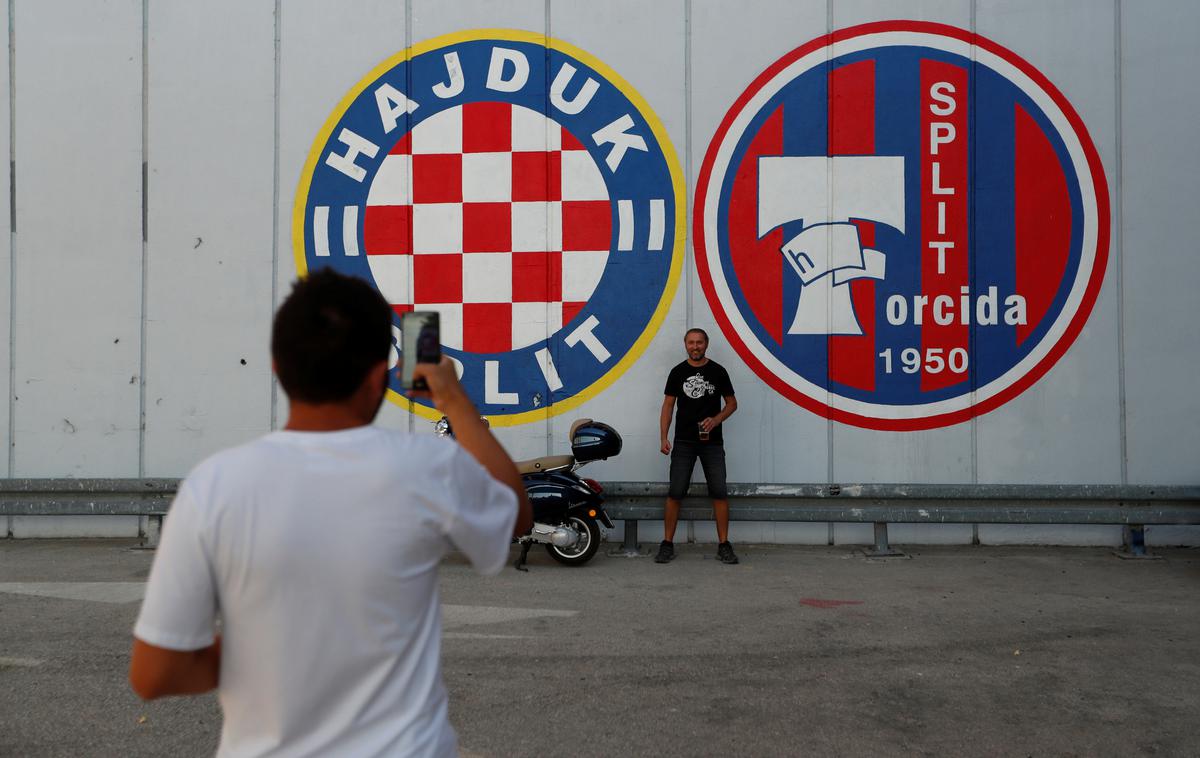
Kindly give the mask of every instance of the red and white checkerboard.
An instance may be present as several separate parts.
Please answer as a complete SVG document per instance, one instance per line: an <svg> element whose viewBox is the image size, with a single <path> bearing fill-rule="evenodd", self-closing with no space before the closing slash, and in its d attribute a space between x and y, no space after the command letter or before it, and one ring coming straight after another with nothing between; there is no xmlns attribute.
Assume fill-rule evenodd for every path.
<svg viewBox="0 0 1200 758"><path fill-rule="evenodd" d="M442 341L447 347L483 353L512 351L545 339L571 320L589 299L603 275L612 236L611 208L604 177L586 149L555 121L534 110L506 103L478 102L450 108L423 121L393 146L371 183L364 219L364 245L371 271L381 292L397 311L434 310L440 313Z"/></svg>

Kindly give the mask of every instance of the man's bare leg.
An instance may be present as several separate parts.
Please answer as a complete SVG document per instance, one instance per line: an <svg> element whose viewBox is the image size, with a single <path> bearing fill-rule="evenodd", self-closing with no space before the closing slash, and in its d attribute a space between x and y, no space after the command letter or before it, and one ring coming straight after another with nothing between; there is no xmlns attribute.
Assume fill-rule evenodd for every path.
<svg viewBox="0 0 1200 758"><path fill-rule="evenodd" d="M680 507L680 500L668 497L666 501L664 512L664 534L663 539L668 542L672 542L677 525Z"/></svg>
<svg viewBox="0 0 1200 758"><path fill-rule="evenodd" d="M728 542L729 508L728 500L719 500L713 499L713 505L714 517L719 543Z"/></svg>

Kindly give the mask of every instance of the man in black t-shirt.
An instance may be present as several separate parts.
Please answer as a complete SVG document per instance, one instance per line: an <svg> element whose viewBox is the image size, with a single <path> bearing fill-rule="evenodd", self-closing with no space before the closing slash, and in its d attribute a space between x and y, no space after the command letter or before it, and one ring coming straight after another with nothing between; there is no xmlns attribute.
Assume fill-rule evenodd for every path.
<svg viewBox="0 0 1200 758"><path fill-rule="evenodd" d="M687 331L684 342L688 358L673 368L668 376L660 419L661 453L671 455L670 486L664 513L664 539L655 558L656 563L666 563L674 558L673 538L677 523L681 500L686 495L696 460L700 460L713 505L719 543L717 557L722 563L737 564L738 560L728 540L728 509L725 458L721 425L738 407L728 372L717 363L706 358L709 337L703 329L694 328ZM668 439L673 408L675 412L674 446Z"/></svg>

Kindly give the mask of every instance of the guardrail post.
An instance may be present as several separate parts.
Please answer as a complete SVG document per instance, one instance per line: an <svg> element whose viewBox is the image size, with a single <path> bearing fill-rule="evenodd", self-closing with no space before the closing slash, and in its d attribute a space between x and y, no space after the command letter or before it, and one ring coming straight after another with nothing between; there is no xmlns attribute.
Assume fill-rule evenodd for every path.
<svg viewBox="0 0 1200 758"><path fill-rule="evenodd" d="M1146 556L1146 550L1144 540L1144 527L1141 525L1132 525L1128 527L1128 537L1127 544L1130 552L1137 556Z"/></svg>
<svg viewBox="0 0 1200 758"><path fill-rule="evenodd" d="M1119 559L1158 559L1162 557L1147 552L1144 539L1144 524L1130 524L1123 527L1123 549L1114 553Z"/></svg>
<svg viewBox="0 0 1200 758"><path fill-rule="evenodd" d="M624 536L622 546L615 550L610 551L609 555L625 557L639 557L642 555L638 541L638 520L634 519L623 519L624 529Z"/></svg>
<svg viewBox="0 0 1200 758"><path fill-rule="evenodd" d="M906 557L904 553L891 547L888 540L887 522L874 522L874 536L875 542L873 547L864 550L864 554L868 557L876 558L879 557Z"/></svg>
<svg viewBox="0 0 1200 758"><path fill-rule="evenodd" d="M140 548L145 549L156 549L159 543L162 527L163 515L152 515L145 517L146 523L144 536Z"/></svg>

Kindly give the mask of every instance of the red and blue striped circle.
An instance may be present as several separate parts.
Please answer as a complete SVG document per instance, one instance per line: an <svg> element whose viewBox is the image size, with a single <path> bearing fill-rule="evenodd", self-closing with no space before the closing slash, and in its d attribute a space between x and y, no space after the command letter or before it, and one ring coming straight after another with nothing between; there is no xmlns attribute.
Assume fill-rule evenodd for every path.
<svg viewBox="0 0 1200 758"><path fill-rule="evenodd" d="M752 369L777 391L809 410L844 423L880 430L928 429L959 423L998 407L1030 387L1065 353L1086 322L1101 286L1107 259L1109 227L1108 190L1100 160L1080 117L1056 88L1029 63L985 38L949 26L915 22L885 22L846 29L801 46L766 69L734 103L711 142L697 184L693 223L697 265L706 296L725 335Z"/></svg>

